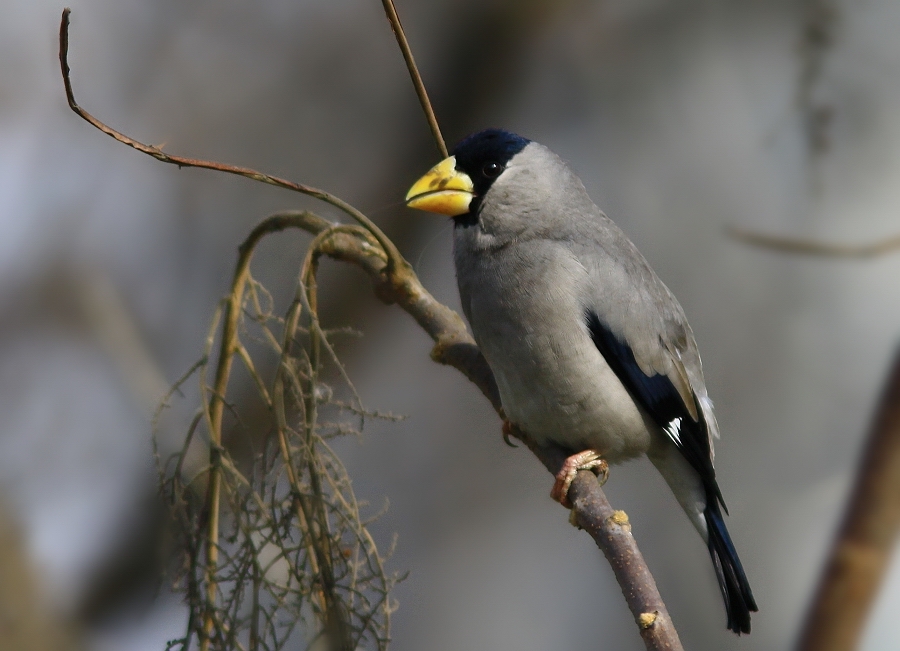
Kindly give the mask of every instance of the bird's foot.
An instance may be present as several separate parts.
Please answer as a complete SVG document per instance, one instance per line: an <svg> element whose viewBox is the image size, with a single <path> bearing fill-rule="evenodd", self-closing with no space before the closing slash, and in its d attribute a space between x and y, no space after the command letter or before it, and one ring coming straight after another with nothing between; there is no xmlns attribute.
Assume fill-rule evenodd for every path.
<svg viewBox="0 0 900 651"><path fill-rule="evenodd" d="M505 443L509 446L514 448L519 447L509 440L511 436L516 436L515 431L515 426L508 420L504 419L502 427L502 436Z"/></svg>
<svg viewBox="0 0 900 651"><path fill-rule="evenodd" d="M578 471L583 470L591 470L597 475L601 486L607 481L609 472L609 465L596 450L588 449L567 458L561 469L556 476L556 480L551 491L551 497L567 508L572 509L572 504L568 498L568 491Z"/></svg>

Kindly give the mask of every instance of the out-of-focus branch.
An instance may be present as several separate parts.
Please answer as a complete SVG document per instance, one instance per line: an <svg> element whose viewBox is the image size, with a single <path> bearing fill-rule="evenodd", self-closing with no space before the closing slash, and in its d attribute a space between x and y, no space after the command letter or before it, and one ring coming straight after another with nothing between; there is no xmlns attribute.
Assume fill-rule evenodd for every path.
<svg viewBox="0 0 900 651"><path fill-rule="evenodd" d="M804 0L804 18L798 52L800 63L800 74L797 82L796 101L801 114L809 157L813 160L827 153L830 146L830 131L835 111L834 106L817 98L816 92L823 79L825 70L826 56L833 50L840 21L840 14L838 4L835 0Z"/></svg>
<svg viewBox="0 0 900 651"><path fill-rule="evenodd" d="M219 527L222 469L216 461L222 442L222 420L232 363L239 350L238 332L244 298L244 289L250 277L250 263L257 244L266 235L293 227L320 230L331 226L328 222L311 213L303 211L276 214L255 228L240 247L238 261L232 283L232 288L225 305L222 339L213 388L210 398L203 403L209 405L206 416L214 462L210 464L207 498L206 597L209 604L215 604L219 588L216 578L219 550ZM348 625L341 611L339 601L335 593L335 582L329 562L324 562L317 546L313 553L318 557L317 568L322 581L321 598L324 606L326 631L336 636L335 650L346 651L351 649ZM298 496L302 495L290 457L283 422L279 422L279 429L288 477L296 493L295 504L299 510L304 502ZM200 643L201 651L208 649L215 623L212 609L205 615ZM296 329L299 310L292 309L292 324L286 328L285 356ZM307 509L307 513L298 513L298 518L312 519ZM286 363L283 359L279 367L279 376ZM275 412L284 415L283 407Z"/></svg>
<svg viewBox="0 0 900 651"><path fill-rule="evenodd" d="M503 413L493 375L458 314L438 301L423 287L409 264L401 257L394 244L366 217L350 205L324 191L263 174L252 169L169 155L154 147L142 144L102 123L76 104L72 90L67 59L69 9L63 11L60 29L60 61L69 107L93 126L120 142L161 161L184 167L198 167L234 174L308 195L340 209L364 227L362 232L335 225L307 213L277 214L258 225L241 249L241 259L234 278L234 284L246 283L245 269L255 244L266 233L291 228L300 228L317 236L317 249L321 254L356 265L368 274L379 297L387 302L397 304L415 319L434 341L431 357L436 361L456 368L481 390L502 418ZM592 472L579 472L572 486L573 521L590 533L610 561L648 650L680 651L682 647L654 582L632 535L624 513L612 510ZM212 400L203 400L211 408L205 415L212 440L210 482L207 488L208 562L209 577L216 567L218 534L213 531L219 508L221 468L216 460L218 456L225 385L230 371L230 362L224 362L236 353L232 333L234 326L226 324ZM512 432L528 445L554 476L559 471L566 456L561 449L536 447L521 432ZM207 585L207 598L216 599L216 582L212 577ZM204 634L202 641L208 645L211 619L202 623ZM237 305L230 305L229 314L236 310Z"/></svg>
<svg viewBox="0 0 900 651"><path fill-rule="evenodd" d="M19 524L4 502L0 499L0 648L21 651L72 651L83 648L84 642L82 632L74 623L61 617L50 608L41 594L41 577L32 563Z"/></svg>
<svg viewBox="0 0 900 651"><path fill-rule="evenodd" d="M804 626L797 651L849 651L856 649L870 609L881 585L895 546L900 525L900 349L898 351L872 425L850 500Z"/></svg>
<svg viewBox="0 0 900 651"><path fill-rule="evenodd" d="M870 243L857 245L819 242L802 238L793 238L769 235L749 231L735 227L729 227L727 231L728 235L742 242L764 248L791 253L826 257L849 258L868 258L880 256L900 249L900 236L894 236Z"/></svg>
<svg viewBox="0 0 900 651"><path fill-rule="evenodd" d="M134 316L130 312L122 297L107 275L97 272L74 279L76 294L73 298L77 302L93 336L117 366L121 375L131 390L137 402L148 414L152 414L169 387L162 372L138 329Z"/></svg>

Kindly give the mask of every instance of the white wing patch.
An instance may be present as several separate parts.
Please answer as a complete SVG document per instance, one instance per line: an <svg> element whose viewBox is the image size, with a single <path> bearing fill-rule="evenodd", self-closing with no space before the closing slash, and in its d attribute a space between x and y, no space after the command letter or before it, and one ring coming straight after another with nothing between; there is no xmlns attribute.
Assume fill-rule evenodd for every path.
<svg viewBox="0 0 900 651"><path fill-rule="evenodd" d="M663 428L665 432L676 445L681 446L681 441L680 437L682 420L679 416L670 421L668 425Z"/></svg>

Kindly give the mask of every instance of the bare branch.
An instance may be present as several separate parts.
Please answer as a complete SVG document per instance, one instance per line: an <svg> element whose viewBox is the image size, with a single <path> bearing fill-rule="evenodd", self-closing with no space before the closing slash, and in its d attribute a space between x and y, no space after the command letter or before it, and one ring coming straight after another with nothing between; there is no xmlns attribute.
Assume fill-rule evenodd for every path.
<svg viewBox="0 0 900 651"><path fill-rule="evenodd" d="M594 474L589 471L580 471L570 487L569 498L573 504L571 521L591 536L610 564L648 650L679 651L683 649L673 622L660 595L654 579L633 537L627 514L613 509L600 487ZM554 476L559 472L569 453L559 447L537 447L513 428L510 433L524 442Z"/></svg>
<svg viewBox="0 0 900 651"><path fill-rule="evenodd" d="M319 189L265 174L250 168L228 165L223 163L170 155L154 146L144 144L106 125L78 105L75 99L70 78L70 69L68 63L68 35L70 8L65 8L62 14L59 39L59 57L68 105L77 115L105 134L124 144L165 163L173 164L179 167L197 167L240 176L253 180L300 193L322 201L339 209L363 226L376 238L389 257L391 266L402 259L393 243L376 225L357 209L332 194Z"/></svg>
<svg viewBox="0 0 900 651"><path fill-rule="evenodd" d="M805 623L797 651L850 651L856 649L871 606L883 581L894 550L900 525L900 349L898 351L873 422L852 493L841 525Z"/></svg>

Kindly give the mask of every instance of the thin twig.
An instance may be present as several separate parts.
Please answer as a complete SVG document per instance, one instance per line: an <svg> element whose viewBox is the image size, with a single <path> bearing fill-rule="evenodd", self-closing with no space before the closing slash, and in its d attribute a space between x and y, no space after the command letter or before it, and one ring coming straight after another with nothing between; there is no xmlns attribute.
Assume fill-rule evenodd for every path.
<svg viewBox="0 0 900 651"><path fill-rule="evenodd" d="M417 67L394 4L392 0L382 0L383 6L408 70L418 98L439 152L444 159L448 156L448 151L422 79Z"/></svg>
<svg viewBox="0 0 900 651"><path fill-rule="evenodd" d="M728 227L727 234L745 243L760 247L784 252L825 257L850 258L868 258L880 256L900 249L900 236L894 236L870 243L857 245L828 243L799 238L793 238L769 235L749 231L735 227Z"/></svg>
<svg viewBox="0 0 900 651"><path fill-rule="evenodd" d="M237 353L244 363L246 369L256 385L257 390L267 408L272 409L272 401L268 391L261 377L257 371L249 353L244 345L239 344L237 348Z"/></svg>
<svg viewBox="0 0 900 651"><path fill-rule="evenodd" d="M76 103L70 77L70 69L68 63L68 36L70 9L65 7L62 14L59 39L60 46L59 57L68 105L73 112L99 130L120 142L162 162L176 165L180 167L197 167L232 174L300 193L322 201L339 209L372 233L389 257L388 273L394 265L404 264L402 257L391 240L372 222L361 212L343 200L325 191L312 187L265 174L253 169L216 162L171 155L154 146L144 144L110 127L93 116Z"/></svg>
<svg viewBox="0 0 900 651"><path fill-rule="evenodd" d="M851 496L845 510L844 519L832 548L801 635L797 651L851 651L857 647L872 604L886 575L900 528L900 350L898 350L873 421Z"/></svg>
<svg viewBox="0 0 900 651"><path fill-rule="evenodd" d="M295 221L315 221L316 217L308 212L281 213L266 222L266 227L254 229L239 249L239 260L235 271L230 294L226 302L222 334L212 393L209 402L208 428L210 439L210 474L207 492L207 556L206 560L207 578L207 613L204 619L200 650L207 651L214 622L212 606L217 598L217 582L215 578L218 559L218 536L220 505L221 473L219 462L222 438L222 421L227 389L234 356L238 351L238 322L240 318L245 286L249 277L249 265L256 246L263 236L274 231L282 230Z"/></svg>
<svg viewBox="0 0 900 651"><path fill-rule="evenodd" d="M221 398L215 401L207 397L206 364L200 366L200 392L202 403L202 416L205 421L210 438L209 445L209 466L205 510L207 529L205 544L206 555L204 567L207 591L205 596L202 619L198 630L200 651L208 651L214 624L213 609L217 596L216 568L218 564L219 540L219 513L221 486L221 468L219 462L221 455L221 426L217 430L213 425L213 411L219 406L219 420L221 424L221 407L223 403ZM216 311L211 328L208 333L203 357L208 359L213 345L221 313L221 305ZM193 428L185 442L185 452L193 435Z"/></svg>
<svg viewBox="0 0 900 651"><path fill-rule="evenodd" d="M195 362L175 383L171 385L166 393L160 401L155 411L151 420L151 428L155 430L158 426L159 421L163 412L169 405L169 401L176 392L180 392L181 386L199 369L207 363L208 359L204 356Z"/></svg>
<svg viewBox="0 0 900 651"><path fill-rule="evenodd" d="M354 648L341 601L336 592L336 582L332 567L333 553L331 535L325 510L325 498L321 486L316 450L317 407L315 393L320 363L320 330L318 325L317 304L315 289L319 253L317 245L321 238L325 238L333 231L340 231L348 228L337 224L316 235L310 246L300 274L295 305L303 305L309 319L309 373L304 393L304 439L307 449L306 461L313 501L314 515L316 526L313 530L315 546L322 559L320 573L322 580L322 590L326 603L326 633L332 637L331 644L337 649L350 651ZM296 318L289 317L286 321L283 348L284 362L278 366L282 373L291 350L297 323ZM299 309L294 313L299 315Z"/></svg>

